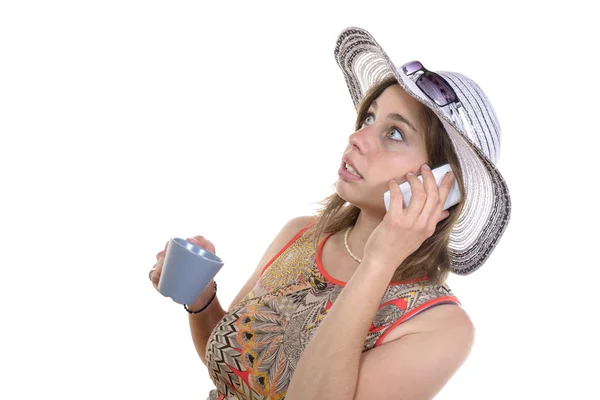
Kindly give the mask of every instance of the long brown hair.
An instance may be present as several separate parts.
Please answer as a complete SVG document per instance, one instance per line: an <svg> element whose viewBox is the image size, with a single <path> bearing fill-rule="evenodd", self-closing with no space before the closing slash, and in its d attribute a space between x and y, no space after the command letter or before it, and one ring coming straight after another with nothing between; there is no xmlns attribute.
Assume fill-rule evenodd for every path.
<svg viewBox="0 0 600 400"><path fill-rule="evenodd" d="M439 222L433 235L424 241L420 247L403 261L397 268L392 278L391 282L405 281L426 276L432 284L441 284L446 280L450 270L450 259L448 251L448 246L451 230L458 218L464 203L463 201L448 209L450 216ZM451 141L438 117L427 107L421 104L421 109L419 117L425 129L425 145L428 158L427 164L434 168L446 163L450 164L461 193L461 198L465 198L465 191L462 176L462 170L459 164ZM313 239L313 247L317 249L321 236L327 233L336 233L355 225L360 212L359 208L347 202L335 192L316 204L322 205L317 213L315 222L308 231L309 236ZM355 129L359 130L362 126L372 102L388 87L397 83L396 79L392 76L374 85L365 95L358 106Z"/></svg>

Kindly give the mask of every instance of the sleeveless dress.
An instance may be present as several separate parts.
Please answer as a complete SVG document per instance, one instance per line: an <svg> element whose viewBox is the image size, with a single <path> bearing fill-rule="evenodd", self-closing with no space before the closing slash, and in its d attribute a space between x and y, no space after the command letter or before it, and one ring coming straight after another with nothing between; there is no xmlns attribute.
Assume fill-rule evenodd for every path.
<svg viewBox="0 0 600 400"><path fill-rule="evenodd" d="M331 233L322 238L315 253L312 243L305 234L314 221L304 227L266 264L256 285L231 312L227 313L216 325L208 340L205 353L209 374L216 388L210 391L208 400L283 400L297 364L309 341L346 284L330 276L324 269L321 263L322 248ZM441 304L461 304L447 285L430 285L426 278L391 283L385 293L365 340L363 353L381 344L388 333L401 323L431 307Z"/></svg>

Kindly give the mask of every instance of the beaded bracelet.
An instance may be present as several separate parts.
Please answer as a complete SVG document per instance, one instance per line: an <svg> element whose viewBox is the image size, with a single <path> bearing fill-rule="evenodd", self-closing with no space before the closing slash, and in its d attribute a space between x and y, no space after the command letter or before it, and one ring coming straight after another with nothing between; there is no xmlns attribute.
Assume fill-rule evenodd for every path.
<svg viewBox="0 0 600 400"><path fill-rule="evenodd" d="M212 297L209 301L204 307L199 310L195 311L190 311L187 304L184 304L184 307L187 312L191 314L195 314L199 313L208 307L215 297L216 296L217 288L217 284L215 280L214 282L214 291L215 291Z"/></svg>

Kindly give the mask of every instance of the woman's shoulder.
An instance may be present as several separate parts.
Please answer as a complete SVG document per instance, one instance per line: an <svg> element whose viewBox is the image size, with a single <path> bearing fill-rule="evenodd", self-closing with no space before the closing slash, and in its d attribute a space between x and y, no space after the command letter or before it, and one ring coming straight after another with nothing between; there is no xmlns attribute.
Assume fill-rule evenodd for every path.
<svg viewBox="0 0 600 400"><path fill-rule="evenodd" d="M282 229L280 234L282 237L281 239L286 243L298 236L303 232L304 232L316 221L316 217L314 216L305 215L292 218L286 223Z"/></svg>
<svg viewBox="0 0 600 400"><path fill-rule="evenodd" d="M421 297L429 299L422 306L424 311L419 313L411 320L417 325L419 330L426 331L436 330L440 329L444 330L454 328L467 331L474 329L473 324L468 314L457 297L450 287L447 281L435 284L425 284L423 287L423 293L421 293Z"/></svg>
<svg viewBox="0 0 600 400"><path fill-rule="evenodd" d="M462 306L454 304L440 304L440 305L433 307L423 314L424 320L425 322L435 329L441 329L445 330L450 329L455 329L463 332L472 331L475 329L472 321L466 310Z"/></svg>
<svg viewBox="0 0 600 400"><path fill-rule="evenodd" d="M460 341L466 341L466 343L471 343L474 337L475 327L470 317L465 309L460 304L446 304L442 303L431 307L430 307L404 322L403 332L412 334L421 333L440 333L447 335L455 336Z"/></svg>
<svg viewBox="0 0 600 400"><path fill-rule="evenodd" d="M300 216L292 218L288 223L287 223L291 230L295 230L294 229L298 231L309 226L311 224L317 220L317 217L313 215L303 215L305 216Z"/></svg>
<svg viewBox="0 0 600 400"><path fill-rule="evenodd" d="M279 255L295 241L299 237L304 233L317 218L314 216L299 216L291 219L285 224L279 233L275 238L267 251L269 260L276 254Z"/></svg>

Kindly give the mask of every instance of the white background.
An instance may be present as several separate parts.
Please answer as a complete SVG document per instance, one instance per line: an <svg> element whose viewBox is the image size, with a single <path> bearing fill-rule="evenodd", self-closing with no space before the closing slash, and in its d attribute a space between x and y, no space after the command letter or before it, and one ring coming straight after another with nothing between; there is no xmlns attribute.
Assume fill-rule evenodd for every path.
<svg viewBox="0 0 600 400"><path fill-rule="evenodd" d="M597 41L600 36L595 14L581 2L430 2L289 2L107 1L3 1L0 6L0 199L2 268L0 361L2 370L1 399L59 398L66 399L204 399L212 387L207 370L194 351L184 308L156 292L146 276L169 237L203 235L211 240L226 264L217 277L220 303L226 308L252 272L269 243L290 218L315 212L317 202L332 192L343 150L353 129L354 109L332 51L339 32L349 25L368 29L397 64L418 58L430 69L462 72L480 84L492 100L504 131L499 167L508 182L513 202L512 220L494 253L482 269L468 277L451 277L449 282L477 327L476 343L469 358L436 399L600 398L595 392L599 351L595 323L598 280L597 229L598 80Z"/></svg>

